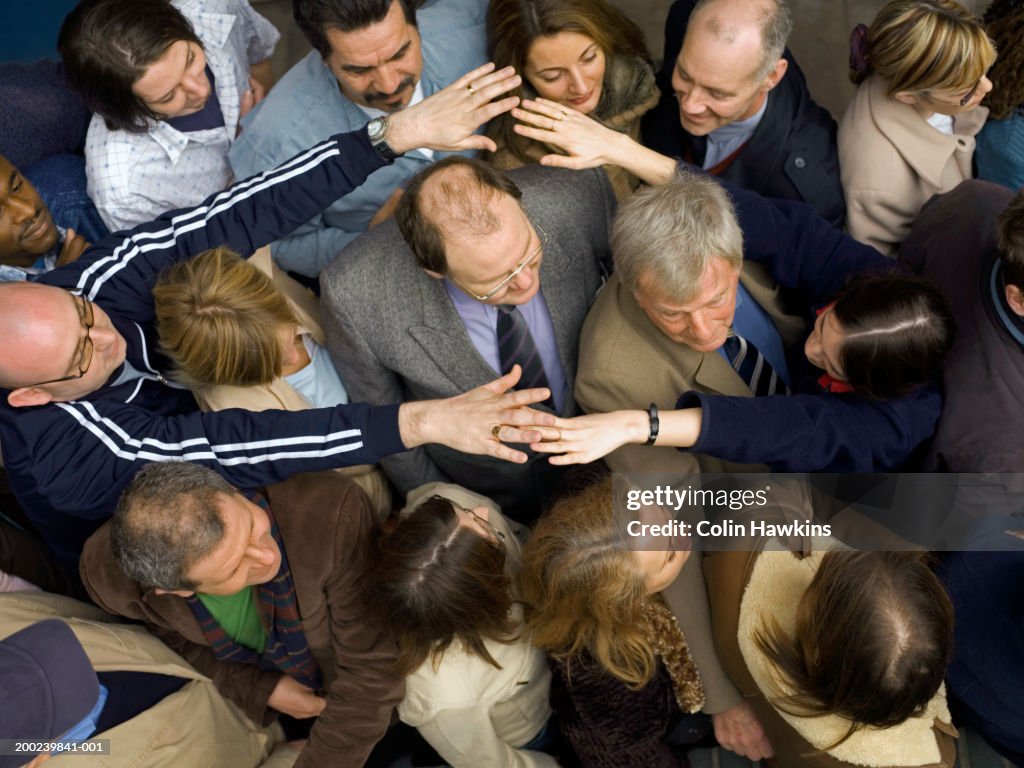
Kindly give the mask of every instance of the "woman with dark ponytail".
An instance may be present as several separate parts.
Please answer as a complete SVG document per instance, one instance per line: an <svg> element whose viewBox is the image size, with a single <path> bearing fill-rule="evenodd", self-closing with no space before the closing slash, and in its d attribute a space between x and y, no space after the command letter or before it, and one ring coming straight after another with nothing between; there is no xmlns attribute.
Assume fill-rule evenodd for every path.
<svg viewBox="0 0 1024 768"><path fill-rule="evenodd" d="M748 397L689 391L681 394L675 411L663 411L654 418L648 411L626 410L556 420L556 426L539 429L547 442L532 445L535 451L566 454L551 458L552 463L565 464L592 461L628 443L662 446L675 447L741 464L766 464L775 472L878 472L898 469L909 460L920 442L933 433L942 404L935 382L954 337L954 321L943 297L927 279L913 277L865 274L853 278L832 303L818 310L816 321L803 349L806 360L790 362L790 379L795 393Z"/></svg>

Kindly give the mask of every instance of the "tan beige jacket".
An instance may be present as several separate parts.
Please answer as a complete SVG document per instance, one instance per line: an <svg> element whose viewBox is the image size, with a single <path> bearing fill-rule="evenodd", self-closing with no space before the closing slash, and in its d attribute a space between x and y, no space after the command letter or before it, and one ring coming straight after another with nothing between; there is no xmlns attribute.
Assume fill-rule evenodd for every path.
<svg viewBox="0 0 1024 768"><path fill-rule="evenodd" d="M652 401L662 410L672 410L681 393L692 390L725 395L751 396L750 390L728 362L717 352L701 353L673 341L653 325L617 276L613 275L592 306L582 329L575 396L582 409L589 413L648 407ZM717 472L743 470L740 466L709 457L680 452L673 448L631 445L617 449L604 460L616 472ZM805 332L804 320L783 312L777 287L763 266L745 261L740 279L760 307L768 313L787 348L799 343Z"/></svg>
<svg viewBox="0 0 1024 768"><path fill-rule="evenodd" d="M955 117L955 133L949 136L933 128L913 107L888 96L884 79L873 76L860 85L839 126L838 145L842 184L847 204L847 226L850 235L892 257L923 206L934 194L947 192L971 177L976 135L984 124L989 109L980 107Z"/></svg>
<svg viewBox="0 0 1024 768"><path fill-rule="evenodd" d="M292 765L300 753L283 743L284 736L278 723L261 729L218 693L213 683L143 628L120 623L96 607L68 598L51 594L19 592L0 595L0 638L43 620L57 617L69 624L98 672L131 671L177 676L192 681L136 717L93 737L110 741L109 755L61 753L46 764L59 768L127 768L137 766L152 768L219 768L223 766L281 768Z"/></svg>
<svg viewBox="0 0 1024 768"><path fill-rule="evenodd" d="M252 411L279 409L290 411L306 410L311 407L308 401L283 378L279 378L266 385L246 386L220 385L194 388L193 393L201 409L205 411L216 411L232 408L241 408ZM300 333L307 333L320 345L326 347L326 341L320 318L318 300L311 292L290 277L273 263L269 248L265 247L258 250L248 260L262 272L271 277L275 285L284 296L298 321ZM390 512L392 502L390 487L382 471L375 465L359 465L333 470L350 478L367 494L379 517L384 520Z"/></svg>

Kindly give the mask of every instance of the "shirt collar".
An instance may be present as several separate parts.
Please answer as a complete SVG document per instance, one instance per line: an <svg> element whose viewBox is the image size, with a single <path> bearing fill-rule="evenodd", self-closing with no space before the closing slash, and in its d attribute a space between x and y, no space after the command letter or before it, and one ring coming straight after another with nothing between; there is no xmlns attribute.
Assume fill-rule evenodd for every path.
<svg viewBox="0 0 1024 768"><path fill-rule="evenodd" d="M234 14L210 12L204 10L206 4L204 0L188 0L177 5L179 10L191 23L196 35L203 43L204 48L214 47L220 49L226 45L236 18Z"/></svg>
<svg viewBox="0 0 1024 768"><path fill-rule="evenodd" d="M996 256L993 261L988 276L988 289L985 293L991 310L999 323L1016 343L1024 350L1024 319L1014 312L1006 299L1005 284L1003 277L1003 263L1001 257Z"/></svg>
<svg viewBox="0 0 1024 768"><path fill-rule="evenodd" d="M721 144L740 137L747 137L753 134L766 112L768 98L766 94L761 106L755 114L748 118L727 124L709 133L707 139L711 142Z"/></svg>
<svg viewBox="0 0 1024 768"><path fill-rule="evenodd" d="M362 112L368 116L370 120L380 117L387 117L393 113L362 105L357 105ZM424 93L422 85L422 77L417 82L411 99L407 107L415 105L424 99Z"/></svg>

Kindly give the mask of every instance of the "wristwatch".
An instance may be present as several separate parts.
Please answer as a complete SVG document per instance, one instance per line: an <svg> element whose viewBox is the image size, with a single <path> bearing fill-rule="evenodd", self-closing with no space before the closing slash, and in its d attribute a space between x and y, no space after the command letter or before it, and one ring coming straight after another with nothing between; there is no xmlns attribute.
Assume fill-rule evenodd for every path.
<svg viewBox="0 0 1024 768"><path fill-rule="evenodd" d="M370 141L375 150L387 161L393 161L399 156L387 143L386 139L389 128L389 123L386 117L378 117L369 121L367 125L368 135Z"/></svg>

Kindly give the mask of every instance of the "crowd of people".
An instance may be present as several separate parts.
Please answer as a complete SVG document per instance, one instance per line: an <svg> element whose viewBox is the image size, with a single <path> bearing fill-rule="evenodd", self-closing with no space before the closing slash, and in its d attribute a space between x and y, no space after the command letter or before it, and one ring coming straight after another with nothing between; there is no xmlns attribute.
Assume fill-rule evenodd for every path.
<svg viewBox="0 0 1024 768"><path fill-rule="evenodd" d="M0 65L0 92L32 93L0 127L0 343L0 738L25 747L0 756L0 767L89 764L106 744L105 765L685 768L689 750L710 744L780 768L955 766L959 727L972 729L1015 766L1024 755L1024 439L1024 2L995 0L980 19L952 0L891 0L850 34L849 65L856 92L839 123L814 100L787 42L794 22L784 0L675 0L668 10L660 70L630 14L604 0L292 0L295 21L313 50L277 80L269 62L280 33L245 0L81 0L60 25L58 62ZM932 556L919 541L864 547L836 530L807 542L747 535L723 552L684 537L626 533L675 525L672 510L626 504L641 472L688 482L743 473L999 473L1011 514L973 517L958 551ZM821 497L796 489L790 506L814 513Z"/></svg>

